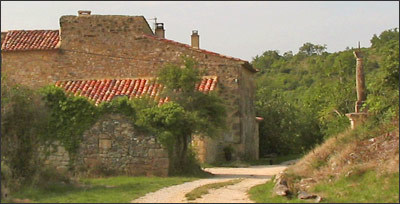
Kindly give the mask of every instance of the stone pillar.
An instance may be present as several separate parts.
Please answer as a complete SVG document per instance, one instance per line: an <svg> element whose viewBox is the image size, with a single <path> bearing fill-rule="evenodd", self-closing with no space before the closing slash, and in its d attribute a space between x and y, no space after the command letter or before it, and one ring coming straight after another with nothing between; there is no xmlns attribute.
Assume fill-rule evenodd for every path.
<svg viewBox="0 0 400 204"><path fill-rule="evenodd" d="M354 55L356 58L356 84L357 96L357 100L355 106L355 112L357 113L361 112L362 105L363 105L366 99L365 76L364 78L363 67L363 61L362 56L360 51L353 51Z"/></svg>
<svg viewBox="0 0 400 204"><path fill-rule="evenodd" d="M362 112L361 109L362 107L365 102L366 98L365 77L364 78L363 65L363 61L361 52L359 47L358 51L354 51L353 53L356 59L356 82L357 100L355 104L355 113L349 113L345 115L350 119L351 123L351 128L353 129L364 122L366 120L367 116L366 110L365 108Z"/></svg>

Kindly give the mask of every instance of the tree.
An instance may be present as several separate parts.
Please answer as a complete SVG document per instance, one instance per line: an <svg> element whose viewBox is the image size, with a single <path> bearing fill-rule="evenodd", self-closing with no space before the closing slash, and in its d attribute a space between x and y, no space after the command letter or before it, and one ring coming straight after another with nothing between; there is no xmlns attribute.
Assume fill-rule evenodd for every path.
<svg viewBox="0 0 400 204"><path fill-rule="evenodd" d="M399 107L399 35L398 29L391 29L382 32L378 38L375 34L371 40L372 46L375 50L376 54L382 59L378 62L379 68L373 71L367 79L367 88L369 89L369 93L367 97L367 103L369 111L377 120L390 120L394 117L398 117Z"/></svg>
<svg viewBox="0 0 400 204"><path fill-rule="evenodd" d="M10 85L2 75L1 86L1 135L2 139L1 144L1 160L3 165L7 166L10 171L10 178L6 179L17 181L15 182L19 184L30 182L41 166L41 161L38 150L47 140L51 135L47 134L46 130L49 116L48 111L37 92L21 85ZM2 175L2 184L5 181ZM2 174L3 176L3 166L2 168Z"/></svg>
<svg viewBox="0 0 400 204"><path fill-rule="evenodd" d="M159 74L159 82L166 86L163 92L162 96L168 96L171 101L159 107L155 106L143 109L138 111L138 125L143 126L158 136L162 144L168 148L170 157L170 174L185 174L195 170L200 170L199 165L195 163L194 159L191 155L189 144L193 135L200 135L206 137L214 137L218 136L225 126L226 113L225 106L222 100L213 92L206 94L195 90L196 84L200 82L201 76L201 72L197 67L195 61L189 58L184 58L184 65L182 69L177 65L171 64L164 67Z"/></svg>
<svg viewBox="0 0 400 204"><path fill-rule="evenodd" d="M323 54L326 50L327 49L326 45L315 45L311 43L307 42L308 43L304 43L302 47L299 48L299 54L303 54L307 56L318 55L319 55Z"/></svg>

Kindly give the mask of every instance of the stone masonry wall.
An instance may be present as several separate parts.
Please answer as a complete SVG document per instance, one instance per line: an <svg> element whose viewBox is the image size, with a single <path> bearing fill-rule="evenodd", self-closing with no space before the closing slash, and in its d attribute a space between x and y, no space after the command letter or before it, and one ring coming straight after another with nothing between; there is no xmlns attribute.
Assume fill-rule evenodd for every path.
<svg viewBox="0 0 400 204"><path fill-rule="evenodd" d="M64 73L60 73L57 69L57 60L59 56L59 50L51 50L49 51L16 51L10 52L4 51L1 52L2 56L1 74L6 76L6 79L12 83L17 83L25 85L31 87L36 88L51 83L64 75Z"/></svg>
<svg viewBox="0 0 400 204"><path fill-rule="evenodd" d="M240 95L244 91L239 89L240 78L240 72L245 69L242 61L234 60L188 48L178 44L150 38L142 35L152 33L143 17L109 16L63 16L60 21L61 45L59 51L43 51L7 52L2 53L4 68L2 72L9 73L11 79L23 84L29 85L36 88L53 83L58 80L91 79L144 77L155 76L163 66L170 63L177 64L182 63L182 56L191 56L198 62L199 68L205 70L205 75L215 75L219 77L217 86L220 95L226 102L228 109L228 127L226 132L218 138L206 143L206 152L208 162L223 159L222 148L228 144L232 144L242 156L246 155L243 137L249 135L243 133L244 129L240 118L243 112L242 108L255 108L245 105L240 105L247 99ZM246 91L254 92L254 89L246 89Z"/></svg>
<svg viewBox="0 0 400 204"><path fill-rule="evenodd" d="M106 172L112 172L113 174L134 176L141 175L167 176L169 163L168 154L166 150L159 144L154 136L148 136L137 133L129 122L126 117L118 114L112 114L105 116L97 122L88 130L84 133L82 142L79 148L76 161L75 166L78 171L91 172L101 171ZM68 154L62 146L57 142L50 148L51 154L47 157L46 164L54 166L57 170L64 171L68 169L70 158Z"/></svg>
<svg viewBox="0 0 400 204"><path fill-rule="evenodd" d="M254 92L255 88L254 84L254 74L246 70L242 69L241 74L239 80L240 86L240 95L241 103L240 101L241 109L240 107L241 113L240 112L241 126L241 138L243 139L242 144L244 145L240 148L243 148L242 153L244 153L243 157L247 160L257 160L259 157L259 140L258 125L256 121L256 115L253 102L254 100Z"/></svg>
<svg viewBox="0 0 400 204"><path fill-rule="evenodd" d="M63 171L67 171L69 167L70 158L68 153L62 145L57 141L47 147L50 148L47 150L51 153L46 157L45 163L46 165L50 165L56 168L56 170ZM43 154L45 150L43 146L41 150ZM44 155L42 154L42 156L46 156Z"/></svg>
<svg viewBox="0 0 400 204"><path fill-rule="evenodd" d="M82 142L79 149L77 162L77 166L84 169L103 168L104 170L126 175L146 175L167 176L169 163L168 154L166 150L159 144L154 136L148 136L137 133L127 118L118 114L112 114L105 116L96 123L92 128L84 133Z"/></svg>

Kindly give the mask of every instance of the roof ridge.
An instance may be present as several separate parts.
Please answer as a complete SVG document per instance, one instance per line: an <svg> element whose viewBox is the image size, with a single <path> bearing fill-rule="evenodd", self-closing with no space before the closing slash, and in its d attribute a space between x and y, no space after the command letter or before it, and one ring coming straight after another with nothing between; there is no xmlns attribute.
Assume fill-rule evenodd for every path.
<svg viewBox="0 0 400 204"><path fill-rule="evenodd" d="M143 34L144 37L156 40L163 42L165 42L175 44L182 46L183 46L192 50L200 52L217 56L233 60L237 61L248 62L248 61L238 58L232 57L225 55L224 55L214 52L203 49L198 48L194 48L187 44L186 44L172 40L164 38L157 38L159 37Z"/></svg>

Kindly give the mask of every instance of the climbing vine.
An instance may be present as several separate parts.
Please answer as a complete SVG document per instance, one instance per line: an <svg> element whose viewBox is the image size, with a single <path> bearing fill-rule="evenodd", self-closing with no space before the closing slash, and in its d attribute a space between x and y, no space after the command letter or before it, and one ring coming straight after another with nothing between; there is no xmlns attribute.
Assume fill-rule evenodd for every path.
<svg viewBox="0 0 400 204"><path fill-rule="evenodd" d="M85 97L79 96L68 95L62 88L51 85L43 88L40 91L43 96L46 106L50 108L51 115L48 128L49 133L53 134L55 140L59 141L69 154L71 156L75 155L83 138L83 134L86 130L90 129L99 118L105 114L110 113L119 113L127 116L133 125L140 130L144 130L144 128L140 127L135 124L136 118L136 110L141 107L155 105L155 102L148 99L136 100L131 100L126 96L122 97L118 97L109 102L104 102L96 106L93 102L88 100Z"/></svg>

